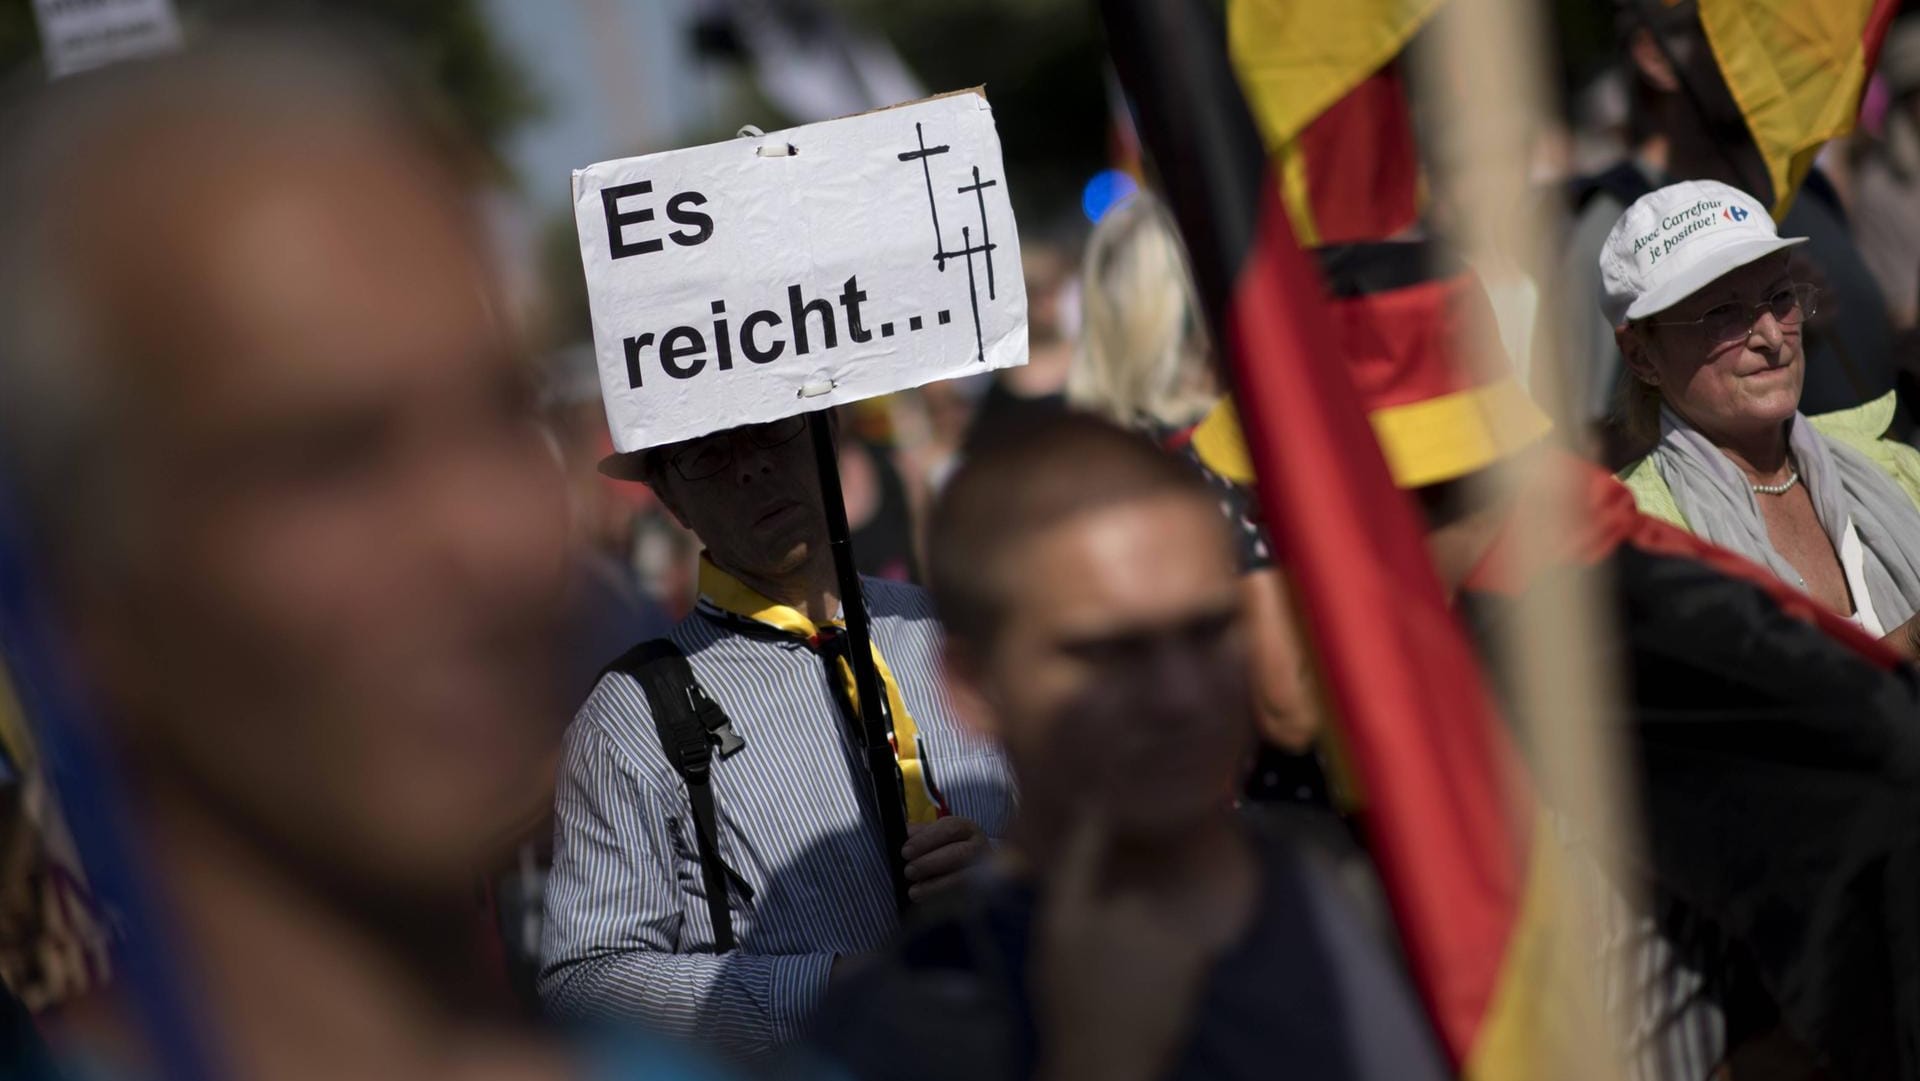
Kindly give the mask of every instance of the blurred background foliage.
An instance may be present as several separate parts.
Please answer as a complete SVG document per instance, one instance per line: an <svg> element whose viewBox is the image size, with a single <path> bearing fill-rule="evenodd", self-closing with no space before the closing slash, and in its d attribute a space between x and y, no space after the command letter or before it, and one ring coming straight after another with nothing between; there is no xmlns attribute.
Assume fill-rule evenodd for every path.
<svg viewBox="0 0 1920 1081"><path fill-rule="evenodd" d="M531 80L497 42L476 0L173 0L185 33L190 35L198 26L239 24L262 19L347 21L381 32L395 42L421 77L443 90L459 121L500 166L503 141L520 125L540 115L540 99ZM31 0L0 0L0 69L11 84L46 78Z"/></svg>
<svg viewBox="0 0 1920 1081"><path fill-rule="evenodd" d="M849 26L887 41L929 93L984 84L995 108L1012 195L1024 234L1075 249L1086 225L1078 210L1081 189L1096 172L1114 163L1114 106L1095 0L771 0L775 4L820 3ZM268 19L346 19L385 34L422 76L444 92L458 122L471 134L532 220L526 257L544 288L553 339L584 338L589 323L570 210L539 185L515 184L508 162L515 132L546 119L551 110L538 79L515 56L522 43L503 37L503 24L486 0L174 0L185 30ZM702 39L698 18L720 0L677 0L685 22L671 27L696 70L722 87L707 120L678 132L670 145L691 145L728 137L745 120L770 130L794 122L762 93L742 52ZM1613 59L1613 0L1551 0L1552 63L1565 102ZM0 0L0 77L15 85L45 79L31 0ZM508 0L517 3L578 4L588 9L611 0ZM637 145L618 152L636 153L663 147Z"/></svg>

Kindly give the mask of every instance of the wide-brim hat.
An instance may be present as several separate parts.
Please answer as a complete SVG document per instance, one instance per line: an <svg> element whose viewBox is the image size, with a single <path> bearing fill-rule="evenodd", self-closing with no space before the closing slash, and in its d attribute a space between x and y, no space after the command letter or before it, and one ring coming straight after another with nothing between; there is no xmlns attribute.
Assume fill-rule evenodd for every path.
<svg viewBox="0 0 1920 1081"><path fill-rule="evenodd" d="M645 482L648 478L648 457L660 448L648 448L643 450L609 453L597 463L597 471L605 476L616 480Z"/></svg>
<svg viewBox="0 0 1920 1081"><path fill-rule="evenodd" d="M1519 383L1493 331L1493 311L1476 275L1426 241L1345 245L1318 251L1329 290L1329 314L1334 336L1350 369L1395 483L1411 490L1472 474L1538 441L1552 429L1550 420ZM1239 484L1253 483L1254 471L1232 402L1223 399L1194 429L1190 442L1208 468Z"/></svg>

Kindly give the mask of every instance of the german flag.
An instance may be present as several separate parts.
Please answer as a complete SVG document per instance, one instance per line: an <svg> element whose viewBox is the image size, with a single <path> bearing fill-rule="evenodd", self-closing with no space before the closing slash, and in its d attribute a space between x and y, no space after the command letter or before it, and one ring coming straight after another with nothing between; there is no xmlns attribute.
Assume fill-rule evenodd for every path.
<svg viewBox="0 0 1920 1081"><path fill-rule="evenodd" d="M1884 36L1900 5L1897 0L1699 0L1699 17L1729 90L1742 112L1772 183L1774 218L1783 217L1823 144L1854 129L1865 81L1874 68Z"/></svg>
<svg viewBox="0 0 1920 1081"><path fill-rule="evenodd" d="M1477 656L1443 597L1413 505L1395 483L1347 362L1322 281L1291 229L1265 149L1226 61L1224 29L1188 0L1103 0L1110 49L1190 251L1195 278L1231 373L1268 529L1296 585L1340 724L1343 747L1366 800L1365 824L1414 977L1444 1047L1465 1074L1485 1079L1564 1077L1565 1065L1551 1061L1556 1029L1540 1012L1557 1008L1540 972L1554 838L1536 825L1538 808L1481 674Z"/></svg>
<svg viewBox="0 0 1920 1081"><path fill-rule="evenodd" d="M1301 3L1296 0L1231 0L1228 9L1228 37L1232 61L1277 173L1296 237L1308 247L1390 237L1414 224L1419 214L1419 167L1401 72L1394 59L1439 4L1439 0L1353 0L1341 3Z"/></svg>

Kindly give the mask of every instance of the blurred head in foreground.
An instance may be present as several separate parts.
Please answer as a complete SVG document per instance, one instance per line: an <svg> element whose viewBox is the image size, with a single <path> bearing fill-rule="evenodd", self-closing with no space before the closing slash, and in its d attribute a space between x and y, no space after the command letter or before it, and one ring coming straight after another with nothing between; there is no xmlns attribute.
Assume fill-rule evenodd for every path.
<svg viewBox="0 0 1920 1081"><path fill-rule="evenodd" d="M942 494L929 529L929 582L948 635L947 676L965 713L1004 745L1022 788L1022 813L1037 844L1057 845L1077 813L1101 814L1120 843L1163 843L1180 839L1207 819L1227 813L1254 743L1235 554L1217 502L1193 470L1133 433L1079 414L1018 435L963 464Z"/></svg>
<svg viewBox="0 0 1920 1081"><path fill-rule="evenodd" d="M1069 398L1077 407L1164 439L1195 428L1195 439L1213 413L1229 412L1184 247L1171 214L1154 195L1140 191L1102 217L1088 242L1083 267L1084 324L1078 358L1069 383ZM1268 741L1295 753L1309 749L1321 726L1320 711L1310 691L1286 587L1258 530L1236 519L1235 528L1247 530L1242 562L1242 594L1249 615L1250 663L1260 731ZM1225 505L1248 502L1244 489L1223 499Z"/></svg>
<svg viewBox="0 0 1920 1081"><path fill-rule="evenodd" d="M332 43L260 35L63 81L9 111L0 148L0 439L10 483L23 498L82 680L115 739L161 876L191 931L233 931L246 921L205 917L239 894L324 900L326 911L387 919L457 895L494 843L493 828L522 813L550 690L546 652L564 551L563 487L488 269L483 229L468 207L466 173L399 84Z"/></svg>

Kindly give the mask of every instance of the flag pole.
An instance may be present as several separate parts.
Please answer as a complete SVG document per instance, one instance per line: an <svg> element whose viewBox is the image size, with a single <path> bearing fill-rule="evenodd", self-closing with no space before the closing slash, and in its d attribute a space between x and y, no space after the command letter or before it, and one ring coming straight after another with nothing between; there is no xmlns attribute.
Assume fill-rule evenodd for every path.
<svg viewBox="0 0 1920 1081"><path fill-rule="evenodd" d="M904 786L894 746L892 721L878 675L871 645L871 627L853 553L829 409L807 413L829 536L829 547L834 559L846 629L846 643L858 701L859 736L880 825L884 852L898 909L904 912L909 904L902 851L908 838Z"/></svg>
<svg viewBox="0 0 1920 1081"><path fill-rule="evenodd" d="M1532 141L1547 121L1542 103L1552 100L1542 59L1550 47L1536 6L1493 0L1457 0L1436 16L1423 62L1414 66L1422 98L1439 104L1433 132L1435 187L1451 194L1450 241L1484 274L1502 269L1524 281L1547 282L1557 262L1553 242L1566 232L1549 201L1539 197L1529 174ZM1539 575L1517 600L1515 617L1495 635L1494 659L1513 689L1514 722L1526 741L1537 787L1574 835L1569 846L1634 902L1638 877L1628 873L1642 836L1620 740L1620 678L1607 662L1615 639L1602 598L1604 569L1590 573ZM1601 1027L1605 1009L1638 1017L1638 986L1618 970L1622 957L1590 949L1598 934L1592 909L1569 889L1581 872L1569 864L1550 915L1559 931L1547 940L1556 968L1593 974L1558 985L1572 1000L1556 1013L1566 1077L1625 1077L1619 1050ZM1476 477L1494 502L1519 508L1508 523L1508 536L1520 565L1538 565L1566 547L1587 510L1571 473L1539 454ZM1563 334L1537 334L1526 367L1531 395L1567 417ZM1494 326L1476 327L1490 351L1498 347ZM1621 997L1608 1006L1598 1000L1602 985Z"/></svg>

